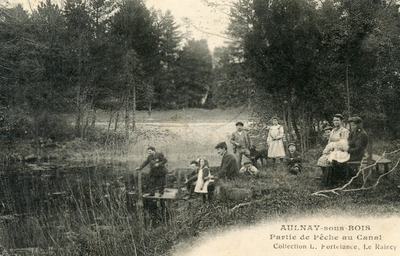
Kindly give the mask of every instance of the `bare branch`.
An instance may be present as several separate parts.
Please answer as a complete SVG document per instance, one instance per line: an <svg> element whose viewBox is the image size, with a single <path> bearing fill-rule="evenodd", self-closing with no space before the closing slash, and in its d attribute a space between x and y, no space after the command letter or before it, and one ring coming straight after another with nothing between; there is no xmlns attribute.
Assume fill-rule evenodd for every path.
<svg viewBox="0 0 400 256"><path fill-rule="evenodd" d="M389 175L391 173L396 169L400 162L400 158L399 158L396 163L394 167L389 171L379 176L376 181L372 186L368 187L364 187L356 189L341 190L344 192L355 191L371 189L375 187L379 184L380 179L384 177L385 176Z"/></svg>
<svg viewBox="0 0 400 256"><path fill-rule="evenodd" d="M398 166L400 162L400 157L396 162L395 166L392 167L390 171L387 172L380 175L372 186L367 187L365 186L368 179L371 175L373 171L376 169L371 167L375 167L378 163L379 161L383 159L385 155L392 154L394 154L400 152L400 149L389 153L384 152L373 164L363 167L362 167L361 163L358 172L345 184L341 187L326 190L322 190L312 193L312 195L319 196L330 197L325 194L328 193L332 193L338 195L340 194L337 192L351 192L371 189L377 186L380 182L381 178L388 175L393 172ZM354 180L360 176L361 175L363 175L363 183L361 187L352 189L346 189L348 186L352 184ZM370 170L368 174L364 174L366 170ZM365 159L364 157L361 162L362 163Z"/></svg>
<svg viewBox="0 0 400 256"><path fill-rule="evenodd" d="M384 152L384 155L390 155L400 152L400 149L396 150L392 152L390 152L388 153Z"/></svg>
<svg viewBox="0 0 400 256"><path fill-rule="evenodd" d="M261 200L251 201L253 202L241 203L239 204L234 206L231 210L230 208L230 212L234 212L233 211L242 207L250 205L254 203L262 202L262 201L266 199L259 199Z"/></svg>

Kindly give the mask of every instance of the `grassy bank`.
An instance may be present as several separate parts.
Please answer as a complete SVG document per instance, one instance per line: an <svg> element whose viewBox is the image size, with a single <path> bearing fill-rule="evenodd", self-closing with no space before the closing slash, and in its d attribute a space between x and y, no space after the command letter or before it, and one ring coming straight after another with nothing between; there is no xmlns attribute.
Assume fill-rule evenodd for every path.
<svg viewBox="0 0 400 256"><path fill-rule="evenodd" d="M216 143L222 140L227 141L236 121L243 121L245 117L234 120L230 117L237 115L241 110L227 110L226 114L204 110L193 110L191 114L197 122L192 122L170 121L181 111L153 114L152 119L137 125L138 129L128 144L113 140L103 143L98 140L87 141L78 139L54 145L48 144L38 149L23 141L3 153L0 177L1 187L0 246L10 255L169 255L173 247L182 241L195 240L203 234L235 226L256 224L264 220L284 219L299 216L305 217L317 215L330 216L348 215L357 217L398 215L400 207L399 192L399 173L396 171L381 179L380 184L374 188L361 191L331 194L325 197L311 195L320 189L321 172L315 165L321 148L313 149L306 153L304 161L304 171L296 176L287 172L285 167L271 168L270 162L262 168L260 177L243 177L233 181L220 183L218 187L223 188L212 202L204 204L200 198L160 203L151 202L144 205L144 211L136 205L137 176L133 170L146 158L146 145L154 145L167 156L171 173L175 170L187 166L190 160L203 156L207 157L213 166L219 165L220 159L214 148ZM376 154L386 149L396 149L399 145L380 142L375 144ZM395 160L400 157L398 153L386 157ZM360 178L352 187L359 187L363 184ZM368 185L377 178L377 173L372 175ZM169 185L176 188L176 182ZM221 114L220 120L214 117Z"/></svg>

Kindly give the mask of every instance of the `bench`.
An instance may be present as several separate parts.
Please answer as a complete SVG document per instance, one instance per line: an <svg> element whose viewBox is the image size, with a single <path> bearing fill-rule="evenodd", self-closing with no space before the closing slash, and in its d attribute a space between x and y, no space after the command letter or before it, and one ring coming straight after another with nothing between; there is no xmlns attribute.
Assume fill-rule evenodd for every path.
<svg viewBox="0 0 400 256"><path fill-rule="evenodd" d="M367 155L369 156L365 157L362 161L350 161L346 163L352 168L362 166L360 165L367 166L375 164L376 164L376 170L379 174L380 170L380 166L384 166L384 171L385 173L389 171L389 165L392 161L388 159L378 155L372 153L372 143L368 143L367 150Z"/></svg>
<svg viewBox="0 0 400 256"><path fill-rule="evenodd" d="M362 163L361 161L356 161L346 162L351 166L355 166L366 165L364 166L375 164L376 162L376 171L379 172L380 170L380 166L383 166L384 170L385 173L389 171L389 165L392 161L386 158L382 158L381 156L374 154L372 154L372 156L370 160L368 160L368 157L363 159Z"/></svg>

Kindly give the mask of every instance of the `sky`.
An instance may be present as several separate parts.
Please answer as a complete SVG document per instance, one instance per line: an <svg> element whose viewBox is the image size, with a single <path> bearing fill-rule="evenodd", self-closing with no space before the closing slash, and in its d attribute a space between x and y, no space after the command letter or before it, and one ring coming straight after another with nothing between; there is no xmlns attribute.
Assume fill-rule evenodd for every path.
<svg viewBox="0 0 400 256"><path fill-rule="evenodd" d="M210 50L213 49L217 46L222 46L227 39L222 37L225 35L223 34L227 27L229 22L229 19L227 15L207 6L202 0L147 0L147 6L149 7L153 6L157 9L161 9L164 12L169 9L175 18L176 23L181 25L182 32L186 32L186 29L190 30L194 39L207 39ZM182 19L186 17L193 21L194 26L186 28Z"/></svg>
<svg viewBox="0 0 400 256"><path fill-rule="evenodd" d="M170 10L175 19L176 23L180 25L180 29L182 33L190 32L192 37L197 40L201 39L205 39L208 41L208 45L211 51L218 46L222 46L227 39L223 38L223 34L227 27L229 22L228 16L225 14L208 6L201 0L145 0L148 8L154 7L155 9L159 9L164 12ZM11 4L15 4L22 3L25 9L30 9L30 6L35 7L43 0L0 0L0 3L8 2ZM183 21L184 18L188 18L193 22L193 26L188 27L186 22ZM219 3L224 2L221 0L210 0ZM53 2L59 2L62 0L53 0ZM223 1L230 2L235 0L225 0Z"/></svg>

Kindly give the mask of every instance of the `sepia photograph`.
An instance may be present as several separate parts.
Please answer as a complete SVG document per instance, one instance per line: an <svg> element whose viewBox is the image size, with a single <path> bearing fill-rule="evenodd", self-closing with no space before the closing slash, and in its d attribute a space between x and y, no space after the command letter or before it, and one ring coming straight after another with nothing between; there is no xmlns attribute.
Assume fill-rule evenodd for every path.
<svg viewBox="0 0 400 256"><path fill-rule="evenodd" d="M385 256L400 255L400 1L396 0L0 0L0 256L291 256L295 254L317 256Z"/></svg>

